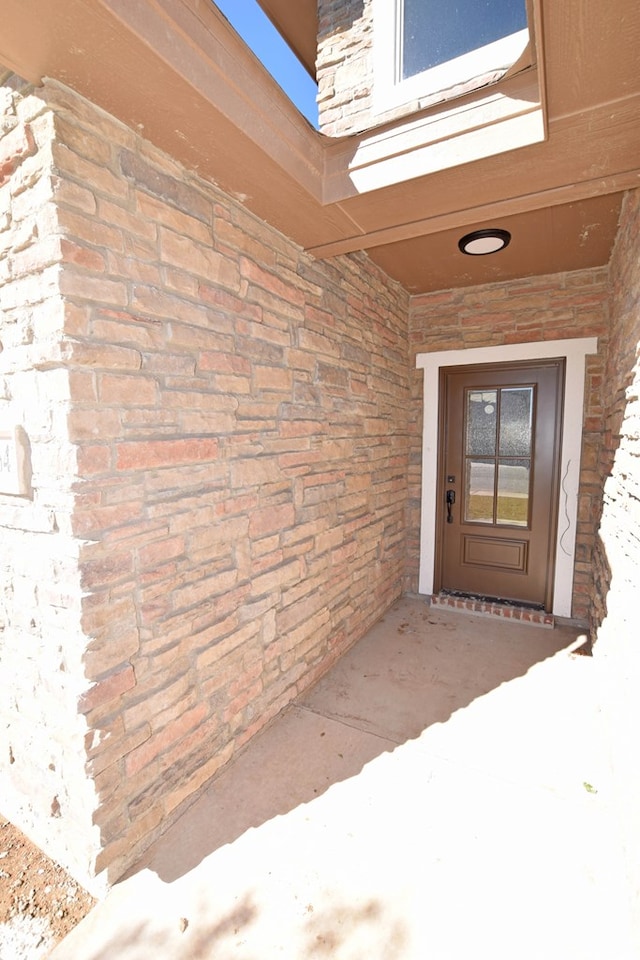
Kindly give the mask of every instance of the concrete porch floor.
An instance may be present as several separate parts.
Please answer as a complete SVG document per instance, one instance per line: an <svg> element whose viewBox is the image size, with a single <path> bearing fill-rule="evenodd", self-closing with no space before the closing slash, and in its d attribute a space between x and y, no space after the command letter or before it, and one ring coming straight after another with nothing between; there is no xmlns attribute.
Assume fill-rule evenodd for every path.
<svg viewBox="0 0 640 960"><path fill-rule="evenodd" d="M336 958L340 960L446 960L473 956L525 960L632 960L634 953L620 837L611 810L610 774L599 712L595 660L570 653L579 631L567 628L549 629L431 608L421 599L404 598L318 684L292 705L240 754L153 847L133 875L115 888L52 954L51 960L251 960Z"/></svg>

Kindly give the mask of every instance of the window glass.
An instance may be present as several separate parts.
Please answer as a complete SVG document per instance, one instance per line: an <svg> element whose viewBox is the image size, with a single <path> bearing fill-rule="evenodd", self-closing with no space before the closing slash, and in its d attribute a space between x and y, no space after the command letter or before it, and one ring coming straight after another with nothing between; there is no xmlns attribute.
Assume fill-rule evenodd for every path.
<svg viewBox="0 0 640 960"><path fill-rule="evenodd" d="M526 28L527 24L525 0L404 0L402 28L402 43L403 49L401 78L405 79L479 49ZM495 69L509 64L495 63Z"/></svg>
<svg viewBox="0 0 640 960"><path fill-rule="evenodd" d="M469 522L526 527L529 523L530 493L533 450L533 437L532 424L535 399L533 386L466 390L464 449L465 474L464 497L464 521Z"/></svg>
<svg viewBox="0 0 640 960"><path fill-rule="evenodd" d="M533 393L533 387L519 387L501 389L501 415L499 453L504 456L528 456L531 450L532 436Z"/></svg>
<svg viewBox="0 0 640 960"><path fill-rule="evenodd" d="M495 507L495 461L477 459L469 457L466 461L465 476L465 522L493 523Z"/></svg>
<svg viewBox="0 0 640 960"><path fill-rule="evenodd" d="M466 455L494 456L496 449L497 425L497 390L483 391L471 390L467 396L466 445Z"/></svg>
<svg viewBox="0 0 640 960"><path fill-rule="evenodd" d="M502 460L498 462L498 482L496 523L526 527L528 523L531 471L531 463L529 459L514 459Z"/></svg>

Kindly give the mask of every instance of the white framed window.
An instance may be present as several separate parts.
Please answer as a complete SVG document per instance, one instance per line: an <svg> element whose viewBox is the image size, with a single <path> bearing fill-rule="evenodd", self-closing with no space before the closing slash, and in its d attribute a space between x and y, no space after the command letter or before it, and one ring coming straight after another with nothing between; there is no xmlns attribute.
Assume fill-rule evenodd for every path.
<svg viewBox="0 0 640 960"><path fill-rule="evenodd" d="M529 42L526 0L373 0L374 28L373 54L374 60L373 103L375 113L381 113L406 103L429 98L436 94L464 86L466 92L472 89L475 80L480 87L499 78L521 57Z"/></svg>

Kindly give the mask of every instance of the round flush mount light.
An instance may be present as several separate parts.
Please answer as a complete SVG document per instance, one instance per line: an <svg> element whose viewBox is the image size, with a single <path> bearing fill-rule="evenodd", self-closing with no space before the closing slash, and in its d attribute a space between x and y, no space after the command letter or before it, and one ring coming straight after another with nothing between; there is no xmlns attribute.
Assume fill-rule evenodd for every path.
<svg viewBox="0 0 640 960"><path fill-rule="evenodd" d="M468 255L484 255L497 252L505 248L509 243L511 239L511 235L507 230L496 228L488 228L474 231L464 236L459 240L458 245L461 252Z"/></svg>

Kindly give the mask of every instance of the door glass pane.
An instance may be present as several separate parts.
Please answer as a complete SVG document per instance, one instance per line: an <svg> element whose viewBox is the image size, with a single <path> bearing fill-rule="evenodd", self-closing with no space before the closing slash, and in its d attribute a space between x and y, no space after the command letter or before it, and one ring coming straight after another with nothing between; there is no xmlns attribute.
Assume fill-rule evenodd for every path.
<svg viewBox="0 0 640 960"><path fill-rule="evenodd" d="M501 524L527 526L528 522L531 471L530 459L521 459L500 460L498 467L498 490L496 523Z"/></svg>
<svg viewBox="0 0 640 960"><path fill-rule="evenodd" d="M495 462L490 460L480 460L467 457L466 462L465 489L464 503L465 507L465 521L493 523L494 507Z"/></svg>
<svg viewBox="0 0 640 960"><path fill-rule="evenodd" d="M496 455L497 417L497 390L482 391L476 390L469 390L467 394L466 439L466 456L476 456L491 457Z"/></svg>
<svg viewBox="0 0 640 960"><path fill-rule="evenodd" d="M516 388L504 388L500 391L501 395L501 405L499 455L506 456L525 457L530 455L531 451L532 431L533 387L518 387Z"/></svg>

